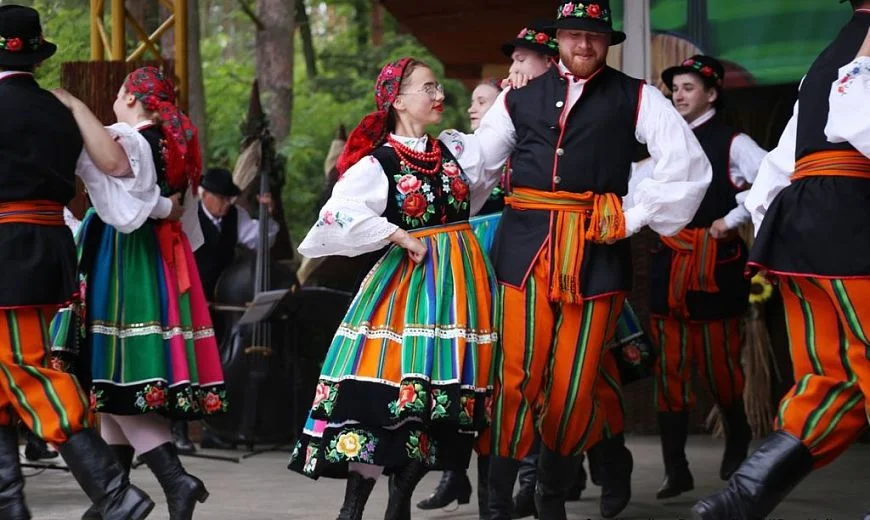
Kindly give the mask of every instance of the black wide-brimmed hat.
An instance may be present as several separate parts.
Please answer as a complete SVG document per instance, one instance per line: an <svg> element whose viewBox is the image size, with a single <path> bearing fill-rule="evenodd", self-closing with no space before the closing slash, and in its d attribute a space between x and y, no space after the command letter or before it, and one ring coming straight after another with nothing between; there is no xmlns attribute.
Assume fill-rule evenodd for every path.
<svg viewBox="0 0 870 520"><path fill-rule="evenodd" d="M56 52L57 48L55 44L44 40L38 12L32 8L16 5L5 5L0 7L0 67L14 67L34 65L43 61L52 56Z"/></svg>
<svg viewBox="0 0 870 520"><path fill-rule="evenodd" d="M509 58L511 57L517 47L524 48L548 56L554 57L559 55L558 44L555 38L555 29L549 27L552 22L538 20L529 25L521 30L513 40L502 45L501 49L503 54Z"/></svg>
<svg viewBox="0 0 870 520"><path fill-rule="evenodd" d="M725 71L724 67L717 59L704 55L695 55L683 61L680 65L663 70L661 76L663 81L668 88L673 90L673 79L676 74L693 73L700 76L706 87L716 87L721 89L724 83Z"/></svg>
<svg viewBox="0 0 870 520"><path fill-rule="evenodd" d="M609 0L580 0L560 3L555 21L551 27L556 29L578 30L611 34L611 45L621 44L626 38L625 32L614 30L612 24L612 13Z"/></svg>
<svg viewBox="0 0 870 520"><path fill-rule="evenodd" d="M222 168L209 168L202 178L200 185L205 191L227 197L235 197L241 194L240 188L233 183L232 174L229 170Z"/></svg>

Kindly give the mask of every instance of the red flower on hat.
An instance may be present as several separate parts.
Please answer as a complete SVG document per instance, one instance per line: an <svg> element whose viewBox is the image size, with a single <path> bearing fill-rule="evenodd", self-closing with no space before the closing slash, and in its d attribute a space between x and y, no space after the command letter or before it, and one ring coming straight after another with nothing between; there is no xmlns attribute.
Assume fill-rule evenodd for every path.
<svg viewBox="0 0 870 520"><path fill-rule="evenodd" d="M545 44L549 39L549 37L544 33L540 32L536 34L535 39L537 43L541 44Z"/></svg>
<svg viewBox="0 0 870 520"><path fill-rule="evenodd" d="M708 77L713 75L713 70L712 68L708 66L703 66L705 67L702 67L700 72L705 76L709 76Z"/></svg>
<svg viewBox="0 0 870 520"><path fill-rule="evenodd" d="M6 41L5 49L11 52L15 52L20 51L23 47L23 43L21 39L16 37L17 38L11 38Z"/></svg>
<svg viewBox="0 0 870 520"><path fill-rule="evenodd" d="M592 18L599 18L601 15L601 7L597 4L589 4L586 9L587 14Z"/></svg>

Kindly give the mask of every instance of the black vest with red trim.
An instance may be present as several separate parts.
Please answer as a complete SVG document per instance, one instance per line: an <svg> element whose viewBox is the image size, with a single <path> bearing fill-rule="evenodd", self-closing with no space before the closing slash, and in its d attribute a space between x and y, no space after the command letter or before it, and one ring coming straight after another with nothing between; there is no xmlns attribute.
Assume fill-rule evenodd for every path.
<svg viewBox="0 0 870 520"><path fill-rule="evenodd" d="M470 193L469 182L458 162L445 145L436 139L435 143L441 148L442 162L440 170L433 174L423 173L402 163L395 150L388 146L382 146L374 150L371 155L379 162L388 180L389 188L387 205L383 216L390 222L408 231L429 227L459 222L468 220L470 212ZM433 145L431 139L427 146L427 151L431 151Z"/></svg>
<svg viewBox="0 0 870 520"><path fill-rule="evenodd" d="M720 241L717 248L717 257L714 277L719 291L715 293L692 291L687 292L686 303L689 313L688 319L694 321L707 321L742 316L748 306L749 282L743 275L747 254L746 246L740 238L727 241ZM733 183L730 176L730 152L733 139L738 133L717 114L693 131L712 166L712 181L700 206L687 228L708 228L717 220L724 217L737 206L736 195L741 191ZM672 250L657 240L651 255L649 276L650 284L650 313L656 316L669 316L668 300L671 272Z"/></svg>
<svg viewBox="0 0 870 520"><path fill-rule="evenodd" d="M568 104L568 80L554 68L530 82L527 87L510 91L504 100L516 131L516 144L511 159L510 188L522 187L548 191L611 193L623 196L627 193L632 158L637 145L635 130L643 82L607 67L586 82L581 96L567 115L563 126L560 119ZM550 234L551 212L536 210L518 211L506 206L493 249L492 258L499 281L515 287L523 287L535 261ZM586 243L581 274L581 293L584 298L631 289L632 271L629 241L624 240L612 245Z"/></svg>
<svg viewBox="0 0 870 520"><path fill-rule="evenodd" d="M739 191L730 178L730 151L732 142L737 132L731 127L717 114L708 121L694 129L694 133L712 167L712 180L700 205L688 228L709 228L713 222L725 216L738 205L735 198Z"/></svg>
<svg viewBox="0 0 870 520"><path fill-rule="evenodd" d="M750 263L783 274L815 275L826 277L870 277L870 194L870 179L828 176L804 178L796 181L781 191L768 208L750 254ZM824 133L828 118L831 86L837 80L839 68L853 61L870 27L870 12L858 10L840 32L834 41L819 55L810 68L800 87L795 152L796 160L818 151L839 150L855 150L849 143L829 143Z"/></svg>
<svg viewBox="0 0 870 520"><path fill-rule="evenodd" d="M44 200L66 205L75 195L75 168L84 143L71 112L51 93L40 88L32 76L26 74L8 76L0 81L0 109L4 122L0 129L0 203ZM65 226L52 227L18 223L0 224L0 307L11 307L59 304L69 300L77 286L75 273L76 265L75 245L70 230Z"/></svg>

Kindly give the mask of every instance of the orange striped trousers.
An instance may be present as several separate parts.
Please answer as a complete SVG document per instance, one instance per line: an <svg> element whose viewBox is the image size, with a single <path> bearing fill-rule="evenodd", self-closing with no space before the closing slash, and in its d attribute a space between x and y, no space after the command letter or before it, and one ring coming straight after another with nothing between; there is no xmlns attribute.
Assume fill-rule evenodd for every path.
<svg viewBox="0 0 870 520"><path fill-rule="evenodd" d="M492 416L491 438L493 455L521 459L531 450L537 428L542 442L550 449L563 455L579 454L596 443L610 429L622 429L621 394L618 378L599 377L606 341L614 337L616 324L624 299L624 294L616 294L572 304L550 302L547 297L549 285L547 255L541 254L523 290L502 285L500 291L502 319L499 319L502 348L496 359L495 392ZM618 419L605 420L607 415L599 404L602 397L610 403L620 402L618 407L610 406L612 418L619 408ZM614 362L610 372L616 372Z"/></svg>
<svg viewBox="0 0 870 520"><path fill-rule="evenodd" d="M729 407L738 399L742 398L745 380L741 362L741 352L743 335L742 318L731 318L719 321L693 322L672 317L654 317L651 321L652 342L657 350L657 359L655 367L655 399L658 411L678 412L691 410L695 404L695 395L691 387L691 376L693 368L700 374L717 403L722 407Z"/></svg>
<svg viewBox="0 0 870 520"><path fill-rule="evenodd" d="M0 310L0 425L7 426L14 424L16 417L20 417L37 436L56 445L62 444L73 434L87 427L90 417L89 403L77 380L73 375L49 367L49 340L48 325L55 308L20 308Z"/></svg>
<svg viewBox="0 0 870 520"><path fill-rule="evenodd" d="M870 416L868 405L870 392L870 279L819 279L807 277L782 276L780 280L786 315L795 386L782 398L775 426L800 439L813 455L816 469L830 463L860 436Z"/></svg>

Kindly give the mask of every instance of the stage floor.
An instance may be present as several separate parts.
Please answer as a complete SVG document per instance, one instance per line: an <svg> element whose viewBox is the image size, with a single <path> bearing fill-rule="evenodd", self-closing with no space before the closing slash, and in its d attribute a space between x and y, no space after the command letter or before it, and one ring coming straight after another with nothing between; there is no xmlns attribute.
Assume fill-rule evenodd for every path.
<svg viewBox="0 0 870 520"><path fill-rule="evenodd" d="M331 520L337 516L344 494L344 481L322 479L316 482L286 470L288 454L272 452L255 456L238 464L185 457L184 462L189 471L204 480L212 494L207 503L197 507L195 518L207 520L277 520L282 519ZM660 448L656 437L637 436L627 439L634 456L633 501L619 518L651 520L687 518L689 509L694 500L722 486L717 476L723 441L703 436L691 436L687 450L696 485L696 491L669 501L657 501L654 497L662 476ZM854 520L870 509L870 445L856 445L832 465L812 475L801 484L770 518ZM25 489L34 518L40 520L77 520L89 504L69 473L48 469L36 475L38 470L24 468L28 477ZM132 480L155 498L157 505L149 520L167 520L168 516L162 491L151 473L144 466L133 471ZM598 488L593 486L584 492L582 501L568 504L569 519L598 519ZM472 503L451 512L413 510L413 519L477 520L476 496L472 496ZM367 507L365 519L382 519L387 497L386 478L381 478ZM425 498L436 486L441 474L429 474L417 489L414 502ZM476 477L471 469L472 483Z"/></svg>

